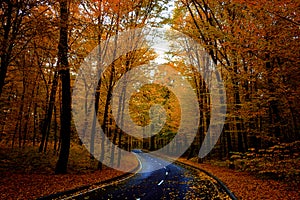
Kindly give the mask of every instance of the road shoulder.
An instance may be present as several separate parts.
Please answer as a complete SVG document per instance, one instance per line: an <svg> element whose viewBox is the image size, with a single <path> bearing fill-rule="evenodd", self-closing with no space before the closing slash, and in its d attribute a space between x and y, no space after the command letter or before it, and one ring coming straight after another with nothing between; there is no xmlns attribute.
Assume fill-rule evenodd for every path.
<svg viewBox="0 0 300 200"><path fill-rule="evenodd" d="M82 174L75 174L73 173L61 175L35 173L23 174L25 173L8 172L8 171L1 174L1 178L0 183L2 185L0 189L0 199L12 200L17 199L55 199L61 196L75 194L76 192L102 186L121 179L132 176L135 172L139 170L139 164L137 163L134 167L133 165L131 172L126 173L119 171L106 167L104 167L102 171L96 171L88 173Z"/></svg>
<svg viewBox="0 0 300 200"><path fill-rule="evenodd" d="M287 184L278 181L272 180L263 180L255 177L246 172L241 172L229 169L225 167L220 167L208 164L201 164L190 161L183 158L181 158L177 161L184 163L192 165L196 167L204 170L212 174L217 177L240 199L254 200L259 199L300 199L300 195L297 188L292 188Z"/></svg>

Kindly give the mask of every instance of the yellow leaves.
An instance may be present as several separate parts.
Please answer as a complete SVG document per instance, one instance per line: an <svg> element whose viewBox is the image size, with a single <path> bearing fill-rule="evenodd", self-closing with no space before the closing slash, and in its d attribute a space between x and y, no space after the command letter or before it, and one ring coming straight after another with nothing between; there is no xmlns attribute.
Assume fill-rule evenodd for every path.
<svg viewBox="0 0 300 200"><path fill-rule="evenodd" d="M159 86L161 85L153 84L149 85L142 86L139 91L132 95L130 102L130 113L134 121L138 124L143 126L147 125L150 121L149 111L151 107L156 104L163 106L166 111L167 116L166 125L167 126L176 128L180 120L180 108L179 103L174 94L165 87Z"/></svg>

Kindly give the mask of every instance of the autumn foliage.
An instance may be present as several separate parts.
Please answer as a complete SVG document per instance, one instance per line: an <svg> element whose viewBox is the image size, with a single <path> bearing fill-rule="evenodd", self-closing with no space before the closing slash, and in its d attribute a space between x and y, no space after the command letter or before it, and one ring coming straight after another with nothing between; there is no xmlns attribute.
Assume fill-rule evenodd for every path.
<svg viewBox="0 0 300 200"><path fill-rule="evenodd" d="M201 44L215 65L212 71L199 57L199 50L187 43L181 44L179 49L175 47L168 52L168 66L178 71L191 85L196 93L200 111L200 120L197 135L192 145L184 155L189 159L196 158L210 123L212 98L208 86L198 69L211 73L219 72L218 77L224 82L226 97L226 102L222 102L227 107L225 124L216 147L204 160L197 159L197 162L220 160L229 167L241 170L270 174L270 179L280 175L299 177L299 170L292 167L299 165L300 115L299 99L300 75L299 69L300 61L300 1L293 0L174 0L174 7L168 11L171 17L167 19L162 13L167 11L168 0L89 0L75 1L63 0L59 1L47 0L3 0L0 4L0 63L0 141L1 145L0 170L4 169L6 176L2 179L9 181L11 165L6 165L11 158L5 157L7 151L22 151L32 147L37 154L32 159L48 155L52 163L43 164L25 165L29 169L23 173L31 173L35 167L47 172L56 170L57 173L67 173L68 156L75 152L72 142L81 146L71 114L71 99L74 83L84 59L97 46L101 46L97 65L100 66L106 55L107 43L124 31L145 27L167 26L188 36ZM149 125L149 108L155 104L162 104L166 110L167 122L158 136L141 140L124 133L116 124L116 119L112 116L111 101L113 89L122 76L132 69L151 62L159 55L148 46L115 58L100 78L95 93L95 105L87 105L82 110L87 113L92 106L95 107L95 120L100 124L110 141L120 148L130 151L135 148L152 150L161 148L172 140L180 123L180 105L174 94L165 87L150 84L143 87L131 97L120 96L119 103L124 103L126 98L130 98L130 114L135 123L141 126ZM110 154L112 162L115 157L120 161L121 154L115 150L104 151L104 147L109 147L108 141L101 144L93 144L86 148L91 152L98 148L101 153L100 158ZM88 162L93 163L87 168L103 170L107 168L92 155L88 155ZM165 36L174 42L181 41L179 37ZM271 166L254 167L266 161ZM286 163L290 167L290 171L282 170ZM184 59L179 59L181 55L189 55ZM19 178L19 170L13 177ZM184 138L177 143L184 144ZM185 64L189 60L194 64ZM275 172L269 168L276 168ZM121 47L116 45L115 50ZM192 51L187 54L187 49Z"/></svg>

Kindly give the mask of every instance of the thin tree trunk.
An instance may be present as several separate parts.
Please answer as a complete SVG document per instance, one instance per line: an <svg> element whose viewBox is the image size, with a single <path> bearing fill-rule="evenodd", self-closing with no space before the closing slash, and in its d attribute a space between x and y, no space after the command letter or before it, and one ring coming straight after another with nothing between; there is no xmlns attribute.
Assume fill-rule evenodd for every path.
<svg viewBox="0 0 300 200"><path fill-rule="evenodd" d="M111 152L110 165L112 166L114 165L115 155L115 146L117 138L117 133L116 129L114 129L113 136L113 138L111 146ZM112 126L112 118L110 118L110 126ZM111 132L111 127L109 131Z"/></svg>
<svg viewBox="0 0 300 200"><path fill-rule="evenodd" d="M229 125L228 123L225 123L225 130L228 130L224 133L226 133L226 139L228 154L227 154L229 158L230 155L230 151L231 153L233 149L232 144L231 134L230 130Z"/></svg>
<svg viewBox="0 0 300 200"><path fill-rule="evenodd" d="M46 149L44 148L46 141L47 136L49 135L51 122L52 118L53 110L54 107L57 90L58 84L58 77L59 79L58 73L59 72L55 71L53 79L51 92L49 101L48 106L47 113L43 122L41 131L42 133L42 137L41 142L39 148L39 152L46 151Z"/></svg>
<svg viewBox="0 0 300 200"><path fill-rule="evenodd" d="M24 103L26 88L26 84L25 75L23 71L23 85L22 94L20 102L21 103L19 112L18 116L19 126L18 134L19 132L19 148L21 148L22 144L22 127L23 115L24 107Z"/></svg>
<svg viewBox="0 0 300 200"><path fill-rule="evenodd" d="M100 96L101 81L102 79L100 78L98 82L97 89L96 87L95 102L95 113L93 117L93 119L91 131L91 135L90 150L90 158L93 159L94 159L94 155L95 141L96 124L97 122L97 115L99 110Z"/></svg>
<svg viewBox="0 0 300 200"><path fill-rule="evenodd" d="M54 149L53 153L55 154L57 150L57 145L58 139L57 135L58 129L57 114L57 108L58 107L54 106L54 147L53 151Z"/></svg>
<svg viewBox="0 0 300 200"><path fill-rule="evenodd" d="M103 133L107 133L107 124L109 109L110 101L111 101L113 85L113 81L115 74L115 65L114 61L111 65L111 70L109 78L108 88L105 105L104 112L102 127L102 130L105 132ZM98 169L101 170L102 168L102 162L104 158L105 152L105 137L103 137L101 141L101 152L100 159L98 163ZM113 52L113 61L116 57L117 49L118 34L119 22L119 14L117 18L116 31L117 29L116 35L114 41L114 48L115 48Z"/></svg>
<svg viewBox="0 0 300 200"><path fill-rule="evenodd" d="M1 47L2 47L1 52L1 60L0 79L0 98L5 84L5 80L7 73L9 64L10 56L11 51L12 47L8 42L9 42L9 36L11 29L12 24L13 6L11 2L9 1L8 0L7 11L7 15L6 22L2 23L4 24L3 29L4 35ZM8 50L9 48L9 52Z"/></svg>
<svg viewBox="0 0 300 200"><path fill-rule="evenodd" d="M25 122L23 132L24 133L23 138L23 145L22 145L24 148L26 143L28 131L28 126L31 113L32 100L31 100L28 106L27 114L26 114L25 118ZM31 97L33 97L34 96L35 88L34 88L32 92Z"/></svg>
<svg viewBox="0 0 300 200"><path fill-rule="evenodd" d="M35 98L34 108L34 112L33 127L33 139L32 137L33 146L35 146L36 134L37 136L38 129L37 131L38 127L37 124L39 124L38 119L37 106L37 102L35 101L37 101ZM39 84L37 87L37 91L36 96L38 96L39 92Z"/></svg>
<svg viewBox="0 0 300 200"><path fill-rule="evenodd" d="M275 93L274 95L276 88L275 90L274 82L273 82L271 74L272 74L273 66L270 59L271 59L269 54L267 54L266 57L267 62L266 63L266 68L268 71L268 84L269 88L268 88L271 95L270 94L269 109L269 133L272 133L273 136L277 138L281 135L280 125L279 124L280 120L279 109L278 110L279 104L277 99L276 101Z"/></svg>

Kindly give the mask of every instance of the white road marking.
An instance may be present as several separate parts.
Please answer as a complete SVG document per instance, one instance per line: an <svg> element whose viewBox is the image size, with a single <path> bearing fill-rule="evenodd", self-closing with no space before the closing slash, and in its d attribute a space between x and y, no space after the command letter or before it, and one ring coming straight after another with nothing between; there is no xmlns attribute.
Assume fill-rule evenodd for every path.
<svg viewBox="0 0 300 200"><path fill-rule="evenodd" d="M165 180L161 180L158 184L159 185L161 185L164 181Z"/></svg>
<svg viewBox="0 0 300 200"><path fill-rule="evenodd" d="M137 154L135 154L138 160L140 167L137 172L141 171L143 167L142 164L141 160Z"/></svg>

